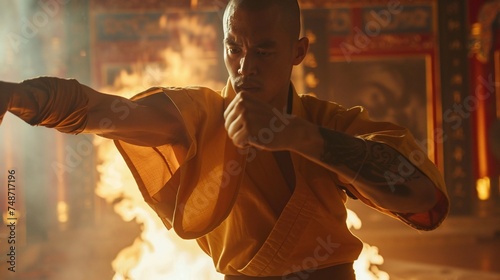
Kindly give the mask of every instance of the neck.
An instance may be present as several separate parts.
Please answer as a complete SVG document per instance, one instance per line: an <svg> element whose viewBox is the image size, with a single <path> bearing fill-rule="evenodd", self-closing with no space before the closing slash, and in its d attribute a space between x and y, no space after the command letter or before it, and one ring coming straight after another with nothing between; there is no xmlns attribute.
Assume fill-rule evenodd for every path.
<svg viewBox="0 0 500 280"><path fill-rule="evenodd" d="M270 101L270 105L280 110L281 111L285 111L290 114L291 113L293 98L293 91L291 82L286 91L286 94L281 94L276 96Z"/></svg>

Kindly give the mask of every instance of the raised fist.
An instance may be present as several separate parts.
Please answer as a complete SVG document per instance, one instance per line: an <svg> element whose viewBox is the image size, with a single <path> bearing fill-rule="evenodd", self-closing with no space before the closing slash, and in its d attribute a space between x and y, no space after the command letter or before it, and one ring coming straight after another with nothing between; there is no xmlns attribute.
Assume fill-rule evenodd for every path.
<svg viewBox="0 0 500 280"><path fill-rule="evenodd" d="M10 101L11 99L12 93L4 87L4 83L5 85L7 83L0 82L0 125L2 124L3 118L5 114L9 108Z"/></svg>

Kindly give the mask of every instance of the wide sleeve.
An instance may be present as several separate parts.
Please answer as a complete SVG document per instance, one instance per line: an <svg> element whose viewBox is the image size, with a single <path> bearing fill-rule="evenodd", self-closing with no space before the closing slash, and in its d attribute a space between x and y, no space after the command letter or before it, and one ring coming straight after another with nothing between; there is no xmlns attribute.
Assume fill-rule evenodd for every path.
<svg viewBox="0 0 500 280"><path fill-rule="evenodd" d="M386 210L380 207L361 195L352 185L348 188L361 200L366 204L380 211L397 218L409 225L419 230L430 230L434 229L440 225L447 215L449 210L449 201L445 184L442 176L435 165L429 159L427 155L417 143L409 130L391 123L383 122L374 122L369 119L366 111L359 107L351 109L345 115L354 114L353 119L346 128L345 133L363 138L369 140L386 144L397 150L399 152L434 183L437 201L435 205L430 210L420 213L400 213ZM344 119L351 119L348 116Z"/></svg>
<svg viewBox="0 0 500 280"><path fill-rule="evenodd" d="M331 102L323 102L320 106L315 106L310 117L325 127L343 132L350 135L359 137L369 140L386 144L390 146L398 151L434 183L437 200L436 204L428 211L420 213L400 213L386 210L380 207L371 201L356 190L355 186L348 184L349 181L335 175L333 176L335 181L347 188L353 195L369 206L398 219L415 228L421 230L430 230L434 229L440 225L447 215L449 211L449 200L444 180L438 169L429 159L427 155L417 143L409 130L400 126L386 122L376 122L369 119L368 114L364 108L358 106L348 109ZM306 103L312 102L313 100L306 99Z"/></svg>
<svg viewBox="0 0 500 280"><path fill-rule="evenodd" d="M197 238L209 232L221 223L227 216L234 203L241 180L245 161L242 155L227 138L223 123L224 100L218 93L205 88L156 88L132 98L144 104L151 102L158 102L158 98L150 98L159 94L164 98L174 103L179 112L188 135L188 146L165 145L156 147L143 147L120 141L114 142L125 160L135 179L144 198L160 217L167 228L173 228L180 237L188 239Z"/></svg>
<svg viewBox="0 0 500 280"><path fill-rule="evenodd" d="M25 86L25 90L21 90L12 95L8 110L31 125L35 126L43 126L56 129L61 132L66 133L79 134L83 131L87 123L87 114L89 99L82 86L79 82L73 79L63 79L52 77L41 77L23 81L21 85Z"/></svg>

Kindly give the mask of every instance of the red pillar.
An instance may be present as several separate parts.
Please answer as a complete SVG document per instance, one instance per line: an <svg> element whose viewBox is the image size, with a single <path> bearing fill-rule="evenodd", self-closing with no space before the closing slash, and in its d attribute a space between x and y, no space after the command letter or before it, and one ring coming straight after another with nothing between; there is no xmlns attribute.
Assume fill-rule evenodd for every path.
<svg viewBox="0 0 500 280"><path fill-rule="evenodd" d="M497 117L494 62L493 53L491 50L494 46L494 40L496 33L493 29L489 34L484 29L491 29L484 19L492 15L485 15L485 11L495 15L494 10L489 10L482 8L486 1L482 0L470 0L468 3L469 19L468 23L471 31L471 38L473 43L469 61L470 65L471 91L468 102L463 103L471 113L472 127L473 134L472 139L473 147L472 151L474 162L474 177L476 180L476 187L478 198L483 199L498 198L499 165L492 152L489 134L490 129ZM488 41L479 39L490 38L491 48L487 48Z"/></svg>

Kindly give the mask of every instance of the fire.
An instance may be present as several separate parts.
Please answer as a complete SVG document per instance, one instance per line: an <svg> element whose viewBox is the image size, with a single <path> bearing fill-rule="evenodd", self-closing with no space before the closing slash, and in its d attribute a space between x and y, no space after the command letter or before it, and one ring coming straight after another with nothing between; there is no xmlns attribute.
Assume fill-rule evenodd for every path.
<svg viewBox="0 0 500 280"><path fill-rule="evenodd" d="M137 279L146 279L150 280L161 279L205 279L210 280L223 279L223 276L215 271L212 261L198 246L195 241L181 240L173 231L169 232L154 212L144 201L128 168L111 141L97 137L94 144L98 149L98 157L102 163L98 166L100 178L96 192L98 196L105 198L107 202L120 201L114 205L115 211L126 221L134 220L143 227L141 235L135 239L134 243L120 252L111 264L116 273L112 280ZM150 87L162 85L175 86L182 86L191 85L195 83L214 88L222 88L225 84L207 79L207 74L217 62L215 58L207 58L207 52L195 40L201 37L208 41L215 41L217 35L212 26L200 24L196 17L186 17L177 23L179 29L186 31L179 34L179 40L182 47L180 53L168 47L161 53L165 61L145 64L137 63L132 72L122 71L116 80L112 88L103 89L104 92L110 92L127 97L134 93L140 92ZM165 17L161 17L162 22L169 20Z"/></svg>
<svg viewBox="0 0 500 280"><path fill-rule="evenodd" d="M222 279L222 275L216 273L209 257L204 254L194 241L182 240L176 236L174 232L168 232L158 217L143 200L134 180L125 163L110 140L96 139L95 145L99 147L98 156L102 162L98 167L100 179L96 193L110 202L120 200L114 206L115 211L126 221L134 220L142 226L142 234L137 237L132 245L122 250L113 262L112 266L116 273L113 280L137 279L187 279L205 279L209 280Z"/></svg>
<svg viewBox="0 0 500 280"><path fill-rule="evenodd" d="M385 272L378 269L377 265L382 265L384 261L382 256L379 255L377 247L371 246L367 243L363 243L363 249L359 257L354 263L354 269L356 273L356 278L359 280L367 280L371 279L384 280L389 280L389 275ZM351 210L347 209L348 213L347 224L349 228L360 229L362 223L358 216Z"/></svg>
<svg viewBox="0 0 500 280"><path fill-rule="evenodd" d="M174 232L168 232L160 220L150 207L145 203L128 168L111 141L97 137L94 144L98 149L100 180L96 191L97 195L106 199L108 203L120 201L114 205L115 211L126 221L134 220L142 226L142 234L137 237L132 245L122 250L111 264L116 273L113 280L136 279L146 279L150 280L161 279L201 279L208 280L223 279L222 275L216 272L210 258L204 254L194 241L181 240ZM190 32L181 32L180 42L182 47L180 53L169 48L164 51L165 62L137 66L132 73L122 71L112 89L103 89L104 92L110 92L127 96L131 93L142 91L146 88L159 85L178 86L191 85L195 83L217 89L221 88L225 85L206 78L211 68L217 61L206 58L206 51L192 40L197 36L188 36L187 33L208 36L207 40L216 40L216 33L210 26L197 24L196 18L187 18L180 23L181 30ZM387 273L377 270L375 265L380 265L384 261L378 254L377 248L365 244L362 254L355 264L357 279L389 279ZM348 225L357 229L361 226L361 222L353 212L349 210Z"/></svg>

